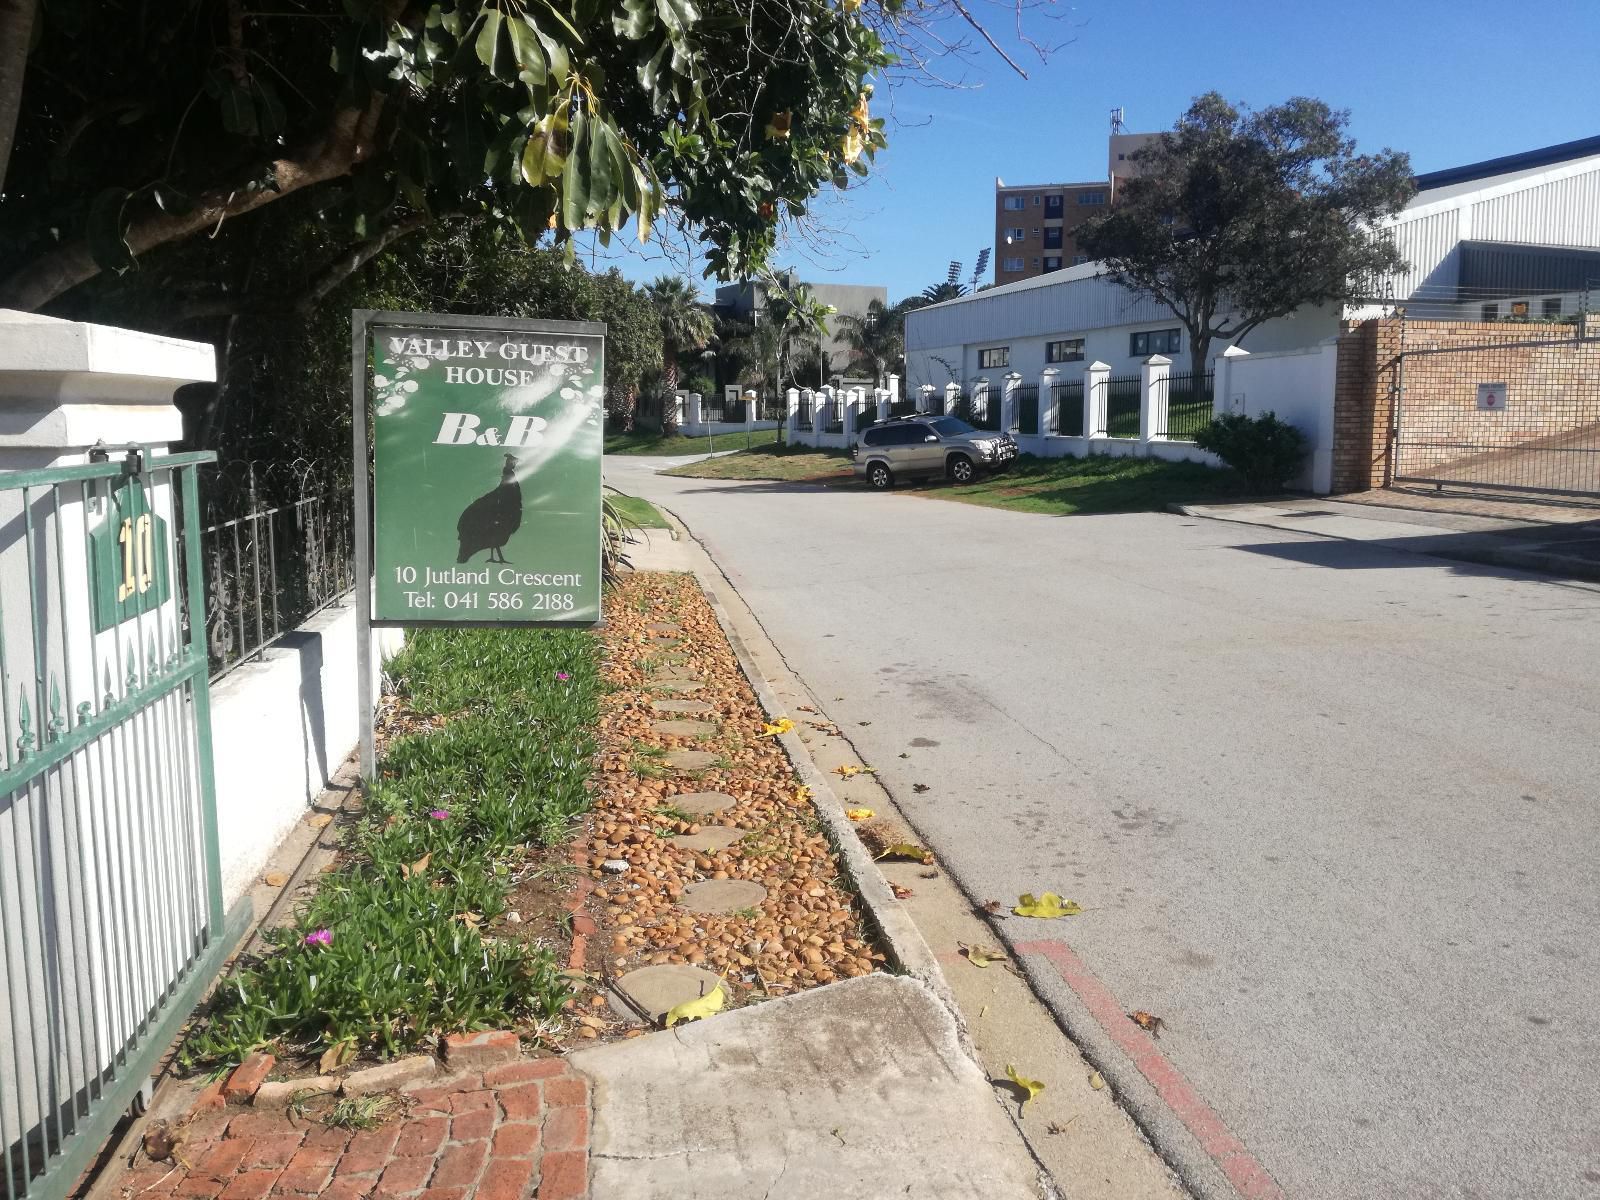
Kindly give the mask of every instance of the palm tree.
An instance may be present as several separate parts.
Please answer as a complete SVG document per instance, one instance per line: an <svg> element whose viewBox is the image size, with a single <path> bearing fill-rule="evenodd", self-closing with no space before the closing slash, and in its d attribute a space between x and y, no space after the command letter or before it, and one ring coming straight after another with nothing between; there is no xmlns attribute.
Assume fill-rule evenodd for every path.
<svg viewBox="0 0 1600 1200"><path fill-rule="evenodd" d="M835 339L851 351L852 365L871 374L875 385L882 385L886 375L898 369L904 356L904 332L905 310L902 305L890 306L875 298L869 304L865 313L860 315L844 313L837 315Z"/></svg>
<svg viewBox="0 0 1600 1200"><path fill-rule="evenodd" d="M957 298L967 293L966 285L956 282L946 281L926 287L921 294L922 298L929 304L937 303Z"/></svg>
<svg viewBox="0 0 1600 1200"><path fill-rule="evenodd" d="M680 276L661 276L644 289L659 313L663 342L663 387L666 392L674 392L677 386L679 356L697 352L706 347L713 335L713 323L710 315L700 302L694 284Z"/></svg>

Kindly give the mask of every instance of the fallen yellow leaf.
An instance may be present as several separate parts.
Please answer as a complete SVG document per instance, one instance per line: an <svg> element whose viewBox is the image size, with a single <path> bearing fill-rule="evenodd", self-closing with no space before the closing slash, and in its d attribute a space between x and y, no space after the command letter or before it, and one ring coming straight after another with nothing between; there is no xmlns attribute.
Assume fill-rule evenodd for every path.
<svg viewBox="0 0 1600 1200"><path fill-rule="evenodd" d="M888 846L882 853L878 855L878 859L891 858L904 858L927 865L933 862L933 854L925 848L915 844L905 843Z"/></svg>
<svg viewBox="0 0 1600 1200"><path fill-rule="evenodd" d="M1090 1087L1095 1090L1100 1090L1104 1089L1106 1085L1103 1077L1098 1071L1090 1072L1088 1079Z"/></svg>
<svg viewBox="0 0 1600 1200"><path fill-rule="evenodd" d="M978 968L987 968L991 963L1007 961L1004 953L994 947L984 944L968 944L960 943L960 947L968 961Z"/></svg>
<svg viewBox="0 0 1600 1200"><path fill-rule="evenodd" d="M775 737L789 732L795 728L794 722L785 716L774 723L763 723L763 731L760 737Z"/></svg>
<svg viewBox="0 0 1600 1200"><path fill-rule="evenodd" d="M852 808L845 810L846 816L850 819L856 821L860 821L872 819L875 815L875 811L868 808Z"/></svg>
<svg viewBox="0 0 1600 1200"><path fill-rule="evenodd" d="M424 854L420 859L408 865L401 865L402 876L408 878L418 876L425 872L431 860L431 852Z"/></svg>
<svg viewBox="0 0 1600 1200"><path fill-rule="evenodd" d="M319 813L308 818L307 823L310 827L317 828L323 828L332 823L333 819L333 814L323 813Z"/></svg>
<svg viewBox="0 0 1600 1200"><path fill-rule="evenodd" d="M664 1023L669 1028L678 1021L703 1019L721 1011L725 1005L726 999L721 980L704 996L680 1004L672 1008L666 1013Z"/></svg>
<svg viewBox="0 0 1600 1200"><path fill-rule="evenodd" d="M795 798L797 802L808 802L811 798L812 794L811 790L808 786L802 785L796 789Z"/></svg>
<svg viewBox="0 0 1600 1200"><path fill-rule="evenodd" d="M288 881L289 877L286 873L279 871L272 871L267 873L263 877L263 882L270 887L283 887Z"/></svg>
<svg viewBox="0 0 1600 1200"><path fill-rule="evenodd" d="M1013 913L1020 916L1038 918L1055 918L1080 914L1083 909L1073 900L1064 900L1056 893L1047 892L1036 898L1032 893L1023 894L1020 898L1018 905L1013 908Z"/></svg>
<svg viewBox="0 0 1600 1200"><path fill-rule="evenodd" d="M1014 1066L1008 1064L1006 1070L1007 1077L1027 1094L1022 1102L1023 1107L1046 1087L1043 1082L1024 1077L1018 1073Z"/></svg>
<svg viewBox="0 0 1600 1200"><path fill-rule="evenodd" d="M319 1060L319 1073L326 1074L341 1067L353 1059L358 1051L354 1038L346 1038L336 1042L323 1053Z"/></svg>
<svg viewBox="0 0 1600 1200"><path fill-rule="evenodd" d="M851 765L846 764L835 768L835 772L845 778L850 778L856 775L865 773L868 774L875 773L874 769L868 767Z"/></svg>

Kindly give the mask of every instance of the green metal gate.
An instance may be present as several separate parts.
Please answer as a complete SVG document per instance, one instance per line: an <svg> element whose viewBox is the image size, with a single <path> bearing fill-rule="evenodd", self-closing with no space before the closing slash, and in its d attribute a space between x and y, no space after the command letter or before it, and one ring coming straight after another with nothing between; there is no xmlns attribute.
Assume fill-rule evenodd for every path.
<svg viewBox="0 0 1600 1200"><path fill-rule="evenodd" d="M67 1193L119 1119L139 1099L155 1063L245 930L246 904L223 912L210 736L197 470L212 454L154 455L136 446L82 466L0 472L0 945L6 976L0 995L0 1144L7 1153L2 1200L52 1200Z"/></svg>

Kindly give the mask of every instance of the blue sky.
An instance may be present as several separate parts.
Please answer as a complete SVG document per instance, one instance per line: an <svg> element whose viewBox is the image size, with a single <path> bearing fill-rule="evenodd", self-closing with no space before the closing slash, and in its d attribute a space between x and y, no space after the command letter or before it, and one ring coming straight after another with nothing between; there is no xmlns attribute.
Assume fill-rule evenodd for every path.
<svg viewBox="0 0 1600 1200"><path fill-rule="evenodd" d="M1261 108L1293 95L1310 95L1351 111L1351 130L1359 147L1409 150L1416 171L1429 171L1600 133L1600 0L1546 0L1534 7L1472 0L1350 0L1344 3L1225 0L1204 4L1174 0L1106 0L1049 6L1028 16L1026 29L1038 41L1067 42L1043 65L1015 36L1008 2L973 5L1031 77L1021 80L992 54L982 54L967 71L969 87L956 90L905 83L879 90L874 111L889 118L887 150L879 154L871 180L819 207L827 228L780 255L806 279L886 285L892 301L944 278L949 260L960 259L970 275L978 249L993 243L993 178L1019 183L1104 178L1109 109L1122 105L1130 132L1168 128L1195 95L1214 88L1230 99ZM612 259L631 279L650 279L672 265L612 243Z"/></svg>

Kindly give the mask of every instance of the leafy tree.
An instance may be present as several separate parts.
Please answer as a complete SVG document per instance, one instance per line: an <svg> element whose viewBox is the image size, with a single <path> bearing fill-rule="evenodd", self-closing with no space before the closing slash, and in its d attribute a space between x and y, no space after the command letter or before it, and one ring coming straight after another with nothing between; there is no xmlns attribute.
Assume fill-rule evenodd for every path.
<svg viewBox="0 0 1600 1200"><path fill-rule="evenodd" d="M701 303L695 286L682 276L661 276L648 286L646 292L658 315L663 349L663 387L666 392L676 391L678 384L678 361L680 356L696 353L704 348L713 337L714 327L710 314Z"/></svg>
<svg viewBox="0 0 1600 1200"><path fill-rule="evenodd" d="M343 243L327 264L373 257L369 248L440 217L482 216L531 242L593 229L604 241L634 220L642 237L663 217L699 234L714 274L753 274L771 254L781 221L801 220L818 189L862 173L885 137L869 109L870 79L891 61L882 36L900 29L899 3L866 8L851 0L302 0L248 7L240 0L171 0L158 4L100 6L68 1L5 0L0 25L0 131L18 113L0 204L0 305L37 310L104 270L127 270L136 258L309 191ZM25 46L33 32L25 73L16 72L19 30Z"/></svg>
<svg viewBox="0 0 1600 1200"><path fill-rule="evenodd" d="M836 339L850 350L852 364L871 375L875 383L881 385L887 374L901 370L904 357L904 326L906 311L901 305L889 306L874 298L869 304L865 314L840 314L835 318Z"/></svg>
<svg viewBox="0 0 1600 1200"><path fill-rule="evenodd" d="M1398 213L1414 193L1408 155L1386 149L1375 155L1360 154L1345 133L1349 115L1315 99L1299 98L1254 113L1234 107L1213 91L1197 98L1172 132L1163 134L1135 154L1136 176L1120 185L1116 206L1078 228L1078 247L1105 263L1118 283L1169 306L1188 332L1192 371L1203 373L1213 339L1239 340L1261 324L1307 305L1353 301L1369 279L1404 265L1384 222Z"/></svg>

